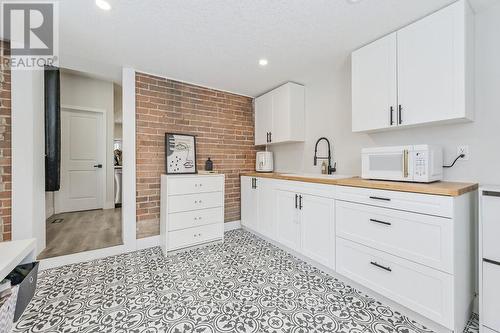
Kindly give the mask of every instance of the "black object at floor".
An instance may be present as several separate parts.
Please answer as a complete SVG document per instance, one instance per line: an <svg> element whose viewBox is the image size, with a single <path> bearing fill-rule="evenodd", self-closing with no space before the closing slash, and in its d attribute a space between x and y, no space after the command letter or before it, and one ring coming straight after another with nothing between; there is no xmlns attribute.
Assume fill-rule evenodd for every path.
<svg viewBox="0 0 500 333"><path fill-rule="evenodd" d="M29 303L33 297L35 292L37 281L39 262L35 262L33 263L20 265L15 268L6 278L10 280L13 286L19 285L19 287L14 318L14 322L17 322L23 313Z"/></svg>

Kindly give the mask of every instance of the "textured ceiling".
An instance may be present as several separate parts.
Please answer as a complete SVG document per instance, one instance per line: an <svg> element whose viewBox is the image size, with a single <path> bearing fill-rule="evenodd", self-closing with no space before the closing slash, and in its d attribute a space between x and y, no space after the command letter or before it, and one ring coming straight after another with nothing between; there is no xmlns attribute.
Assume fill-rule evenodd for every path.
<svg viewBox="0 0 500 333"><path fill-rule="evenodd" d="M60 54L62 66L92 72L113 80L120 80L121 66L129 66L144 71L228 91L255 96L286 81L293 80L308 72L330 68L345 61L350 51L453 2L449 0L365 0L355 4L342 0L109 0L113 8L108 12L98 9L92 0L60 0ZM257 62L260 57L268 58L270 64L265 68L260 68ZM475 0L482 2L491 0Z"/></svg>

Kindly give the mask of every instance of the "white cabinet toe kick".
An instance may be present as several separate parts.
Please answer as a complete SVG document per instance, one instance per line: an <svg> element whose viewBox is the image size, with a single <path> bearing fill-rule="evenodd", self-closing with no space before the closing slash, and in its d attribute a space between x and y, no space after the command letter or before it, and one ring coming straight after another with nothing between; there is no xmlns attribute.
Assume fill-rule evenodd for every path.
<svg viewBox="0 0 500 333"><path fill-rule="evenodd" d="M441 332L462 332L470 318L475 292L473 281L475 268L473 236L474 232L477 191L468 192L459 196L434 195L334 185L329 185L254 176L241 176L242 226L299 255L320 268L327 268L332 273L344 276L363 288L371 290L393 303L394 307L423 320L428 327Z"/></svg>

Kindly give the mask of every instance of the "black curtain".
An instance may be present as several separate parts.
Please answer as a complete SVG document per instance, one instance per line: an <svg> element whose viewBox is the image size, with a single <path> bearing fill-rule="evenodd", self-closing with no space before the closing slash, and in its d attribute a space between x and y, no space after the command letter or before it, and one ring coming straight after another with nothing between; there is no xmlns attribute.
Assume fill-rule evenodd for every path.
<svg viewBox="0 0 500 333"><path fill-rule="evenodd" d="M45 185L46 191L58 191L60 188L60 177L61 133L60 100L60 71L57 67L46 66L44 72L44 86L45 108Z"/></svg>

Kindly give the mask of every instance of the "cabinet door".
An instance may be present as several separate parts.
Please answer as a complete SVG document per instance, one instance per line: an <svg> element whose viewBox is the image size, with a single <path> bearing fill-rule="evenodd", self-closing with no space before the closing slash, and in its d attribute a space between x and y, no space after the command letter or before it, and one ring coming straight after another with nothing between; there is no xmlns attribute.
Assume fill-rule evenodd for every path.
<svg viewBox="0 0 500 333"><path fill-rule="evenodd" d="M352 128L353 132L374 130L386 128L397 125L396 112L397 105L396 44L396 33L393 33L362 48L352 53Z"/></svg>
<svg viewBox="0 0 500 333"><path fill-rule="evenodd" d="M420 124L429 122L459 118L458 114L464 112L463 101L465 97L463 93L460 99L457 84L464 79L464 29L460 29L459 21L463 21L464 11L457 11L457 7L464 4L456 3L398 31L398 101L402 109L399 123L406 125Z"/></svg>
<svg viewBox="0 0 500 333"><path fill-rule="evenodd" d="M335 207L335 203L334 199L304 194L302 196L301 223L301 236L302 254L330 268L335 269L335 236L334 231Z"/></svg>
<svg viewBox="0 0 500 333"><path fill-rule="evenodd" d="M282 244L296 251L300 251L300 236L299 211L295 204L296 200L296 193L282 190L277 190L276 193L276 207L275 205L277 228L277 241Z"/></svg>
<svg viewBox="0 0 500 333"><path fill-rule="evenodd" d="M269 238L276 241L276 224L274 216L275 206L275 195L272 184L274 180L259 178L257 183L258 195L258 228L260 233Z"/></svg>
<svg viewBox="0 0 500 333"><path fill-rule="evenodd" d="M268 133L272 132L273 110L273 98L272 93L268 93L264 95L255 99L255 145L263 145L267 144Z"/></svg>
<svg viewBox="0 0 500 333"><path fill-rule="evenodd" d="M254 181L254 177L241 177L241 221L242 225L257 232L258 218L258 191L253 188L252 184Z"/></svg>
<svg viewBox="0 0 500 333"><path fill-rule="evenodd" d="M482 262L483 276L483 287L482 306L483 310L481 314L483 316L482 321L484 325L496 331L500 331L500 318L499 314L500 306L500 265L486 262Z"/></svg>

